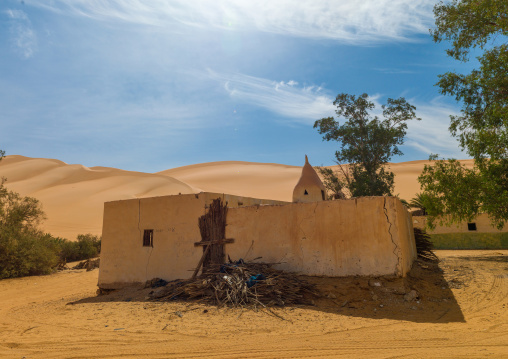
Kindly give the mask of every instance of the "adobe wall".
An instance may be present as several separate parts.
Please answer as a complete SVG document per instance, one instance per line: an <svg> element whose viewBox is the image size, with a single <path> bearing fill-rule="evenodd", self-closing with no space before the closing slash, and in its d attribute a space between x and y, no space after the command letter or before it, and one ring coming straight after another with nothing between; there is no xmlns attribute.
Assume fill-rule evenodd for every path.
<svg viewBox="0 0 508 359"><path fill-rule="evenodd" d="M370 197L351 200L331 201L312 203L289 203L211 193L198 194L158 197L109 202L105 203L99 286L104 289L120 287L132 283L143 283L155 277L167 280L190 278L202 255L202 247L195 247L193 243L201 240L197 219L206 213L206 208L215 198L222 197L229 205L226 232L226 238L234 238L236 242L226 245L226 253L233 259L263 257L262 262L280 262L279 268L310 275L344 276L349 275L390 275L405 276L416 256L412 226L409 215L398 199L391 197ZM143 247L143 233L145 229L154 229L153 247Z"/></svg>
<svg viewBox="0 0 508 359"><path fill-rule="evenodd" d="M293 203L281 206L266 206L231 209L228 214L226 237L235 239L235 243L226 246L226 252L233 258L243 258L247 260L262 256L262 262L280 263L276 268L309 275L346 276L353 275L389 275L404 276L409 270L416 256L416 250L410 216L398 199L391 197L366 197L357 199L306 203Z"/></svg>
<svg viewBox="0 0 508 359"><path fill-rule="evenodd" d="M228 202L228 207L249 206L257 204L273 204L286 202L259 199L212 193L179 195L106 202L104 208L103 229L101 247L101 264L99 274L99 287L106 289L120 287L128 283L143 283L153 278L173 279L190 277L202 255L202 247L194 247L194 243L201 240L198 224L198 218L206 213L206 208L214 199L219 197ZM143 234L145 229L153 229L153 247L143 247Z"/></svg>
<svg viewBox="0 0 508 359"><path fill-rule="evenodd" d="M447 226L436 225L436 228L433 230L425 229L430 234L460 233L495 233L508 232L508 227L506 224L503 229L499 230L495 227L492 227L490 220L487 214L481 214L471 222L476 224L476 230L469 231L467 222L463 222L458 225L454 224ZM417 228L425 228L427 218L424 216L414 216L412 218L413 226Z"/></svg>

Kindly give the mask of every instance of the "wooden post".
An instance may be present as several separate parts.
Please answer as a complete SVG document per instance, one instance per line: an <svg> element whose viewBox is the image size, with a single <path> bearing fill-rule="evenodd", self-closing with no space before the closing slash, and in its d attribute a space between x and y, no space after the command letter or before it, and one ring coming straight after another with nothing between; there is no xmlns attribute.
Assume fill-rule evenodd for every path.
<svg viewBox="0 0 508 359"><path fill-rule="evenodd" d="M199 272L200 269L210 249L210 245L207 245L205 250L204 251L202 256L194 272L192 278L194 280Z"/></svg>
<svg viewBox="0 0 508 359"><path fill-rule="evenodd" d="M202 265L203 266L203 270L213 264L221 264L225 262L225 253L224 244L233 242L233 239L225 239L225 233L227 210L227 205L223 203L221 197L213 200L209 207L208 212L199 218L198 223L201 235L201 242L196 242L195 246L203 246L203 254L193 275L194 279L197 275Z"/></svg>

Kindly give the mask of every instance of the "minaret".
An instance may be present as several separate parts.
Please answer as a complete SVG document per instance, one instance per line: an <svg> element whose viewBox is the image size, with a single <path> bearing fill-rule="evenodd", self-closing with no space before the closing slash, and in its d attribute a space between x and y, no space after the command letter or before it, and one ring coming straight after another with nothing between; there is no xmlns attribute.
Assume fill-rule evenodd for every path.
<svg viewBox="0 0 508 359"><path fill-rule="evenodd" d="M307 155L305 155L305 164L303 167L301 176L293 191L293 202L313 202L324 201L325 197L326 189L313 167L309 163Z"/></svg>

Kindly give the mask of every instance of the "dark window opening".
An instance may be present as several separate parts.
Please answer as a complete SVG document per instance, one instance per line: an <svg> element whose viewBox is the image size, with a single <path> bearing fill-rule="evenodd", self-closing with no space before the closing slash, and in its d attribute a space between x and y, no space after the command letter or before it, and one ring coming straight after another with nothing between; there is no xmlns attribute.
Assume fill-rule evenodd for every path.
<svg viewBox="0 0 508 359"><path fill-rule="evenodd" d="M323 190L321 190L322 198L323 201L325 201L325 191Z"/></svg>
<svg viewBox="0 0 508 359"><path fill-rule="evenodd" d="M304 195L308 195L307 189L306 191L305 189Z"/></svg>
<svg viewBox="0 0 508 359"><path fill-rule="evenodd" d="M151 230L144 230L143 241L143 246L146 247L153 247L153 230L149 229Z"/></svg>
<svg viewBox="0 0 508 359"><path fill-rule="evenodd" d="M468 230L471 231L475 231L477 230L476 223L468 223L467 226L468 226Z"/></svg>

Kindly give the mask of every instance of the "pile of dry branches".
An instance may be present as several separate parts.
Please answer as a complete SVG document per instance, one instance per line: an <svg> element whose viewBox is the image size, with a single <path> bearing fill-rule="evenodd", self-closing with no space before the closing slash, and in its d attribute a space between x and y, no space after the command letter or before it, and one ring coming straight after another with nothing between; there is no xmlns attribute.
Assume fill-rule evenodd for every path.
<svg viewBox="0 0 508 359"><path fill-rule="evenodd" d="M234 264L218 265L213 267L196 279L171 281L164 287L150 293L152 299L162 301L166 300L193 299L220 306L247 307L258 307L283 306L291 304L311 304L311 298L318 296L314 286L296 275L272 268L272 264L258 263L247 263L240 261Z"/></svg>

